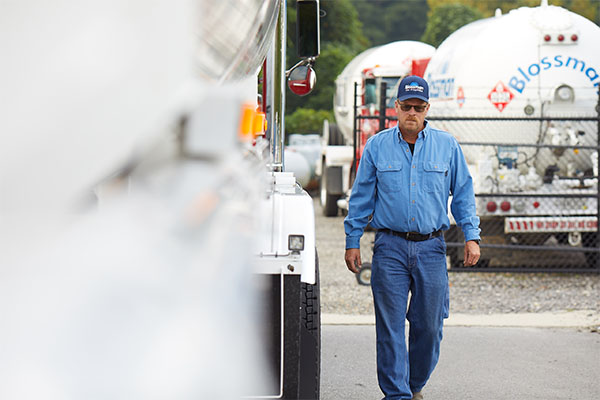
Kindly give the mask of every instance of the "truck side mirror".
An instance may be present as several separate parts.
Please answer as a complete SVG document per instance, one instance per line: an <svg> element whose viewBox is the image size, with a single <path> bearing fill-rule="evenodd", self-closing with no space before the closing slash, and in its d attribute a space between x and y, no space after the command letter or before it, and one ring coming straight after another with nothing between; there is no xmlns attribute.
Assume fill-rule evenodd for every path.
<svg viewBox="0 0 600 400"><path fill-rule="evenodd" d="M296 6L297 10L296 30L297 40L297 55L301 58L312 58L317 57L320 53L320 36L319 13L319 0L297 0Z"/></svg>
<svg viewBox="0 0 600 400"><path fill-rule="evenodd" d="M305 65L298 65L291 70L288 77L288 86L291 91L295 94L300 96L304 96L312 92L316 83L316 74L314 70L310 64Z"/></svg>

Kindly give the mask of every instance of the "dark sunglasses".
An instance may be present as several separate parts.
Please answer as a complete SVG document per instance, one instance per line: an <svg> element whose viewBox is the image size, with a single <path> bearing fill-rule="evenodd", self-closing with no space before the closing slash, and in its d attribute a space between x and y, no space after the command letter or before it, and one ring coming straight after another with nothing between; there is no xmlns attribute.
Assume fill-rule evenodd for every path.
<svg viewBox="0 0 600 400"><path fill-rule="evenodd" d="M420 113L424 112L427 106L427 104L425 105L411 105L402 103L398 103L400 107L401 110L405 112L410 111L411 108L414 108L415 111L419 113Z"/></svg>

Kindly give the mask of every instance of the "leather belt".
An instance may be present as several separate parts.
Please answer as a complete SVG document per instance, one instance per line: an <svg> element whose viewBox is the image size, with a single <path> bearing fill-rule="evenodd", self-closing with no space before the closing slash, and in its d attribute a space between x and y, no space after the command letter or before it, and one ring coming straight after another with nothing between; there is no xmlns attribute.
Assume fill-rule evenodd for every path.
<svg viewBox="0 0 600 400"><path fill-rule="evenodd" d="M385 228L384 229L380 229L377 231L388 233L393 235L398 236L410 241L415 241L415 242L428 240L428 239L442 235L443 231L439 230L433 232L429 234L421 234L417 232L400 232Z"/></svg>

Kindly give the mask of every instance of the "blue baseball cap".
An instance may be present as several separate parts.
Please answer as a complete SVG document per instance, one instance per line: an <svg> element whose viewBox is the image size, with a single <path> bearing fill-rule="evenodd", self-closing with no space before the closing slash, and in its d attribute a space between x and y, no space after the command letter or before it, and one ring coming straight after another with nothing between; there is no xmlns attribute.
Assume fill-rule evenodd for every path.
<svg viewBox="0 0 600 400"><path fill-rule="evenodd" d="M429 91L427 82L423 78L416 76L407 76L402 79L398 88L398 93L397 100L402 101L414 98L422 100L428 102L429 96Z"/></svg>

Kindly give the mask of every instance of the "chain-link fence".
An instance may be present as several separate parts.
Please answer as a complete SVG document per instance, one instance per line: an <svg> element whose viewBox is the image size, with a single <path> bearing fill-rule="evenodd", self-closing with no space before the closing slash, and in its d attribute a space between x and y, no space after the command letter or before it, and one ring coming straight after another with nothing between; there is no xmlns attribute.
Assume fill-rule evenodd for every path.
<svg viewBox="0 0 600 400"><path fill-rule="evenodd" d="M600 271L597 215L599 204L598 169L598 134L600 127L598 117L583 117L557 116L550 118L533 117L521 118L447 118L437 117L428 118L434 126L452 133L457 137L470 166L476 192L477 212L481 219L482 257L477 270L498 271L534 270L539 271ZM446 233L451 269L462 270L463 246L461 231L454 226Z"/></svg>
<svg viewBox="0 0 600 400"><path fill-rule="evenodd" d="M464 242L462 233L452 220L452 228L446 232L446 238L450 268L456 271L533 271L600 272L600 237L597 217L600 213L600 189L598 183L598 166L600 143L600 102L596 109L570 115L558 115L555 110L550 117L512 117L508 118L431 116L427 118L434 127L450 132L458 139L468 164L473 179L477 205L477 213L481 220L481 259L476 267L463 267ZM360 154L367 136L365 132L374 131L373 125L380 129L396 125L396 116L387 104L388 99L381 98L379 110L367 114L355 105L355 154ZM380 93L386 93L383 83Z"/></svg>

